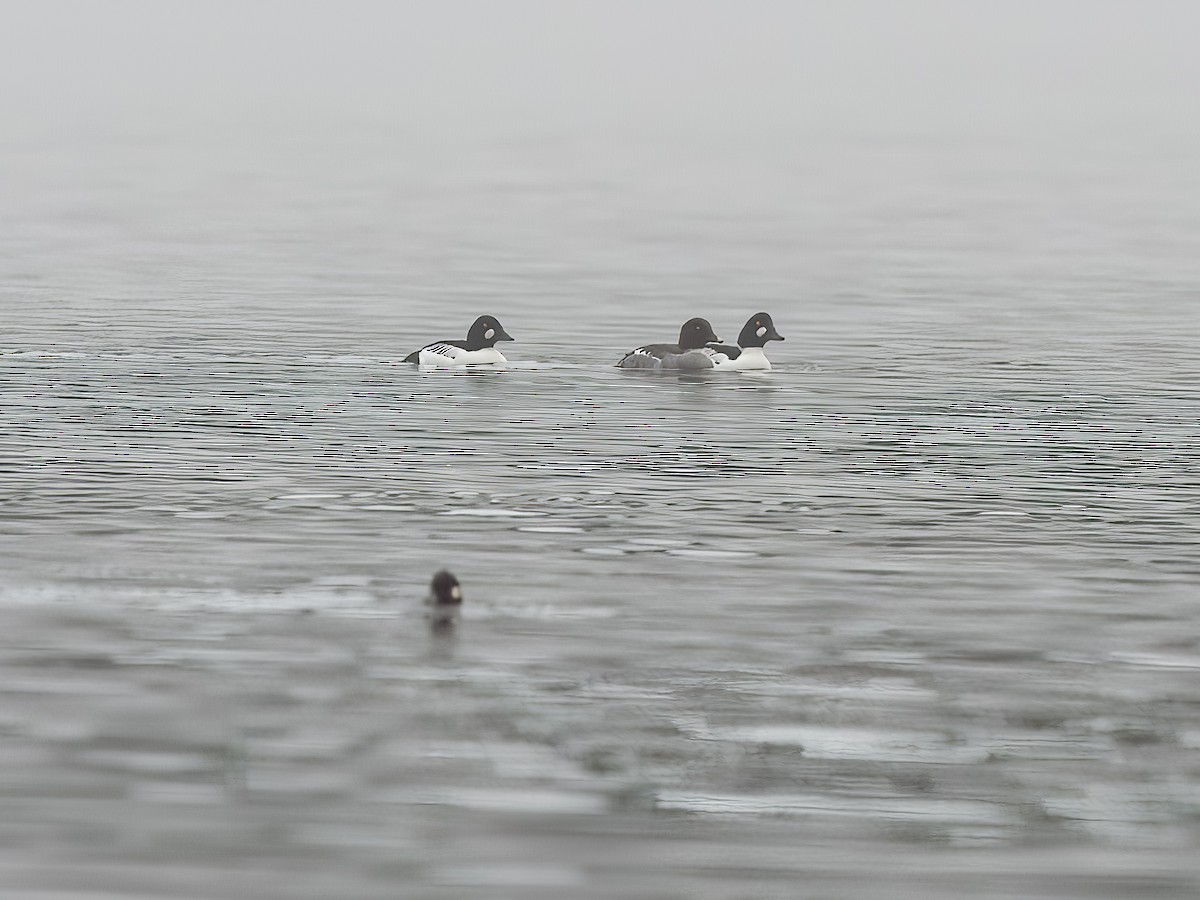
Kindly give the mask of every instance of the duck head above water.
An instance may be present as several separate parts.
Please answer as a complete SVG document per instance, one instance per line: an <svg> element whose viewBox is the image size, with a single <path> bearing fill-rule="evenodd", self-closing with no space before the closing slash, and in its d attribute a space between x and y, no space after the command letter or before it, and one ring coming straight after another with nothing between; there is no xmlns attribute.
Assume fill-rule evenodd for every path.
<svg viewBox="0 0 1200 900"><path fill-rule="evenodd" d="M709 343L719 343L720 339L715 334L710 323L706 319L697 317L689 320L682 326L679 337L678 344L681 350L690 350L702 348Z"/></svg>
<svg viewBox="0 0 1200 900"><path fill-rule="evenodd" d="M472 351L491 347L499 341L515 341L504 329L499 320L492 316L485 315L479 317L470 328L466 340L466 349Z"/></svg>
<svg viewBox="0 0 1200 900"><path fill-rule="evenodd" d="M739 335L737 343L741 348L758 347L764 347L767 342L773 340L783 341L784 337L777 332L770 315L764 312L759 312L749 318Z"/></svg>
<svg viewBox="0 0 1200 900"><path fill-rule="evenodd" d="M458 580L449 570L441 570L434 575L430 585L430 592L427 603L436 607L462 606L462 590Z"/></svg>

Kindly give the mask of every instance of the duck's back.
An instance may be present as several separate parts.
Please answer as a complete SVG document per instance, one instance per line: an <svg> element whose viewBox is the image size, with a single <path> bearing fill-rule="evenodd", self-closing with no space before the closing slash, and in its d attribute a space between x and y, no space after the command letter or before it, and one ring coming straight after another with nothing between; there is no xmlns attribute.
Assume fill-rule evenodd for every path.
<svg viewBox="0 0 1200 900"><path fill-rule="evenodd" d="M713 351L726 357L730 360L735 360L742 354L742 347L719 344L708 344L705 349Z"/></svg>
<svg viewBox="0 0 1200 900"><path fill-rule="evenodd" d="M639 347L629 352L619 361L618 366L624 368L655 369L663 367L663 360L667 355L678 352L679 348L675 345L661 344L653 344Z"/></svg>
<svg viewBox="0 0 1200 900"><path fill-rule="evenodd" d="M434 353L450 361L466 351L466 342L459 340L446 340L432 343L410 354L404 359L404 363L421 363L423 354Z"/></svg>
<svg viewBox="0 0 1200 900"><path fill-rule="evenodd" d="M641 369L698 370L714 367L712 358L702 350L682 350L678 345L662 344L654 344L637 348L626 355L617 365L622 368Z"/></svg>

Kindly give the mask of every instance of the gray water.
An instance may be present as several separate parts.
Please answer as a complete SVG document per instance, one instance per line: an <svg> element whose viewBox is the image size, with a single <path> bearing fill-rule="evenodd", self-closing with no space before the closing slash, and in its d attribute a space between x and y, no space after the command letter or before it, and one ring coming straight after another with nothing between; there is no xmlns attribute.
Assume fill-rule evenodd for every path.
<svg viewBox="0 0 1200 900"><path fill-rule="evenodd" d="M399 123L292 124L25 131L0 142L5 201L0 212L0 889L3 897L890 898L1194 897L1200 887L1200 551L1199 184L1195 144L1174 133L815 128L749 135L629 129L606 138L499 127L446 142ZM788 340L770 346L770 373L676 375L618 371L612 364L635 344L672 338L685 317L705 315L726 340L762 308ZM517 340L502 371L424 372L400 362L421 343L459 335L482 312L496 314ZM431 636L421 606L431 573L445 565L465 586L464 620L453 638Z"/></svg>

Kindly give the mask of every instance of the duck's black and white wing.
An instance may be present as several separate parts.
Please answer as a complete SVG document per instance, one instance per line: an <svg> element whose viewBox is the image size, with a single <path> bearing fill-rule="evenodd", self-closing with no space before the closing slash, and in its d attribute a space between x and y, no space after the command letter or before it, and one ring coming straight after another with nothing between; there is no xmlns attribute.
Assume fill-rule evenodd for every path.
<svg viewBox="0 0 1200 900"><path fill-rule="evenodd" d="M742 354L742 348L735 346L720 344L708 344L705 349L721 355L730 360L735 360Z"/></svg>
<svg viewBox="0 0 1200 900"><path fill-rule="evenodd" d="M453 341L440 341L425 346L416 354L418 363L423 366L442 366L458 364L468 351L457 342Z"/></svg>
<svg viewBox="0 0 1200 900"><path fill-rule="evenodd" d="M618 367L636 369L654 369L661 368L663 360L661 354L656 352L655 346L637 347L625 355L618 363Z"/></svg>

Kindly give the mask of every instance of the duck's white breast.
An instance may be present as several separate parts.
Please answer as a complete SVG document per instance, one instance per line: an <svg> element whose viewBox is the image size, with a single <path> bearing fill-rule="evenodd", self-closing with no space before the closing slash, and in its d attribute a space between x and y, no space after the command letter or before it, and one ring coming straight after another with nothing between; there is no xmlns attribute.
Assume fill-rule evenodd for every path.
<svg viewBox="0 0 1200 900"><path fill-rule="evenodd" d="M762 348L752 347L743 349L736 359L730 359L721 354L717 354L718 359L714 361L714 368L724 371L742 371L765 370L771 369L771 365Z"/></svg>
<svg viewBox="0 0 1200 900"><path fill-rule="evenodd" d="M471 351L445 344L434 344L421 350L419 356L419 364L423 366L442 367L451 367L503 363L508 361L495 347Z"/></svg>

